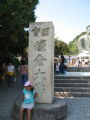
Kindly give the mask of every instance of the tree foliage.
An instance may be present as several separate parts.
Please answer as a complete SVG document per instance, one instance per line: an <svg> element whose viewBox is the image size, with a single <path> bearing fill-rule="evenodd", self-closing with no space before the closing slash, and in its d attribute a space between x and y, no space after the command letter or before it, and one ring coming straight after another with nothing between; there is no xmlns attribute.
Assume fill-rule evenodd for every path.
<svg viewBox="0 0 90 120"><path fill-rule="evenodd" d="M77 39L73 41L71 41L68 45L68 46L70 50L70 54L73 55L77 54L78 52L78 43Z"/></svg>
<svg viewBox="0 0 90 120"><path fill-rule="evenodd" d="M56 57L60 55L60 53L67 54L69 53L69 49L66 43L62 41L55 38L55 50L54 48L55 52L56 53L54 53Z"/></svg>
<svg viewBox="0 0 90 120"><path fill-rule="evenodd" d="M23 29L29 27L29 23L32 22L34 22L36 18L35 14L35 10L37 3L38 5L38 0L1 0L0 3L0 54L2 54L2 53L6 55L11 54L23 54L24 52L25 47L28 45L28 32L27 32Z"/></svg>
<svg viewBox="0 0 90 120"><path fill-rule="evenodd" d="M55 54L54 52L55 56L59 56L60 54L61 53L70 55L74 55L78 54L79 50L78 52L78 39L81 39L79 38L87 34L86 32L83 32L81 33L74 38L68 45L62 41L57 39L56 37L55 40Z"/></svg>

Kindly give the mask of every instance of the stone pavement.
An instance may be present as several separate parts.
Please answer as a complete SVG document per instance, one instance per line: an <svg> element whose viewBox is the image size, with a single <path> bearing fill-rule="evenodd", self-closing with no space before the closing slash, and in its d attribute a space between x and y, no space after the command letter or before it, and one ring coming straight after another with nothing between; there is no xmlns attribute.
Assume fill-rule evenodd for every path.
<svg viewBox="0 0 90 120"><path fill-rule="evenodd" d="M90 98L65 98L65 99L67 103L67 118L64 120L90 120Z"/></svg>
<svg viewBox="0 0 90 120"><path fill-rule="evenodd" d="M11 86L8 88L5 80L3 86L4 87L0 87L0 120L12 120L11 116L11 112L13 105L14 102L16 97L18 97L16 96L23 93L21 92L22 90L20 78L18 77L17 81Z"/></svg>

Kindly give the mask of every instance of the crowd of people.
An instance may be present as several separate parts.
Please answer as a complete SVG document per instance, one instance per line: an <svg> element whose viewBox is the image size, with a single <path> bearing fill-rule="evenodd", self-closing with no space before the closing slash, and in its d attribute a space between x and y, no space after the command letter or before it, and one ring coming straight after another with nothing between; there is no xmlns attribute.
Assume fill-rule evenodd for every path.
<svg viewBox="0 0 90 120"><path fill-rule="evenodd" d="M66 56L65 58L63 54L60 55L62 56L54 60L54 74L66 74L67 68L68 67L79 67L77 68L82 67L90 67L90 58L86 57L80 58L82 57L78 57Z"/></svg>
<svg viewBox="0 0 90 120"><path fill-rule="evenodd" d="M9 61L6 63L3 61L0 65L0 84L1 88L3 85L3 81L6 80L7 82L7 86L9 87L14 83L15 73L15 68L11 61Z"/></svg>
<svg viewBox="0 0 90 120"><path fill-rule="evenodd" d="M3 84L5 80L6 82L8 87L10 87L13 83L14 85L14 83L16 80L16 72L15 67L12 61L10 60L7 62L4 61L0 63L0 86L3 87ZM26 60L21 60L18 68L16 69L18 70L21 77L21 83L23 86L28 79L28 66L25 61Z"/></svg>
<svg viewBox="0 0 90 120"><path fill-rule="evenodd" d="M90 62L89 58L86 57L82 58L78 57L73 59L71 58L68 63L69 68L70 66L73 67L71 66L76 67L90 67L89 60Z"/></svg>

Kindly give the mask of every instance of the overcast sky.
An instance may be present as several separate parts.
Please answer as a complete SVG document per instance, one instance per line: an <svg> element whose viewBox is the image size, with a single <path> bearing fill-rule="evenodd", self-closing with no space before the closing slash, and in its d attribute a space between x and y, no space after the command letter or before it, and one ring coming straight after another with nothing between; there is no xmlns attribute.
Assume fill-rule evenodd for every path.
<svg viewBox="0 0 90 120"><path fill-rule="evenodd" d="M77 35L86 30L86 26L90 24L90 0L39 0L39 4L37 5L35 13L37 18L36 21L37 22L39 22L52 21L54 25L55 29L55 37L59 38L59 39L64 41L64 42L68 43L73 40L76 36Z"/></svg>

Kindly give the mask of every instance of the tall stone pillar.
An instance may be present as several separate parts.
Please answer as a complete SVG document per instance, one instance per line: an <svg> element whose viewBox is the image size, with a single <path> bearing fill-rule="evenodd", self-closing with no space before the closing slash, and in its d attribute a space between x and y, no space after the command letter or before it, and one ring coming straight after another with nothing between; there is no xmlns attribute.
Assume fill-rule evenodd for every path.
<svg viewBox="0 0 90 120"><path fill-rule="evenodd" d="M54 27L52 22L37 22L35 23L31 23L29 26L29 57L29 79L33 85L36 90L38 94L37 101L39 103L52 103L54 95L54 65Z"/></svg>

